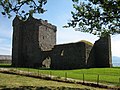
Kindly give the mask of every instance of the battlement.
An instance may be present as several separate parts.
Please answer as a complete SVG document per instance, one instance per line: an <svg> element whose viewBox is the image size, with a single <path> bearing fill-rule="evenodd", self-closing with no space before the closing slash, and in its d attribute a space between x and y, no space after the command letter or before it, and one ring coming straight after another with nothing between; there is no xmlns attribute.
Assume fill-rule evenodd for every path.
<svg viewBox="0 0 120 90"><path fill-rule="evenodd" d="M13 50L12 54L13 60L13 65L15 65L19 64L20 66L25 64L23 63L25 63L31 66L41 61L42 56L41 52L43 51L47 51L52 49L56 43L56 28L57 30L56 26L49 23L45 20L40 19L36 19L31 16L29 16L27 20L24 21L20 19L19 18L17 15L13 21Z"/></svg>
<svg viewBox="0 0 120 90"><path fill-rule="evenodd" d="M48 22L47 20L37 19L31 16L29 16L26 20L22 21L24 20L21 20L17 15L13 21L13 26L15 26L17 22L18 23L24 24L28 23L31 24L29 23L34 23L38 25L38 26L41 25L46 26L44 27L49 28L55 31L56 33L57 27L56 26L49 23Z"/></svg>

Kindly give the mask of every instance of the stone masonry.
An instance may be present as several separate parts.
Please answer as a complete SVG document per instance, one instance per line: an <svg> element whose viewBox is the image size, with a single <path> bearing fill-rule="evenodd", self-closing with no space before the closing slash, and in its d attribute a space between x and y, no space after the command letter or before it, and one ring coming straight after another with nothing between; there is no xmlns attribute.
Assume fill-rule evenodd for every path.
<svg viewBox="0 0 120 90"><path fill-rule="evenodd" d="M95 55L94 54L95 60L95 66L98 67L112 67L112 61L111 48L111 40L110 36L106 36L108 37L102 37L98 40L96 41L93 47Z"/></svg>
<svg viewBox="0 0 120 90"><path fill-rule="evenodd" d="M87 61L89 56L88 53L89 55L91 48L92 50L92 46L87 44L84 42L79 42L75 43L72 43L60 45L56 45L53 50L52 52L51 61L51 68L56 69L73 69L82 68L86 68L87 66L87 62L89 61Z"/></svg>
<svg viewBox="0 0 120 90"><path fill-rule="evenodd" d="M92 45L83 41L81 41L79 42L66 44L56 45L56 33L57 29L56 26L52 25L45 20L46 21L39 19L35 19L31 16L25 21L20 20L19 17L15 16L17 17L13 20L13 38L12 57L12 64L13 66L28 67L45 67L55 69L76 69L83 68L102 67L110 67L112 66L111 51L111 41L110 36L102 38L96 41L94 45Z"/></svg>
<svg viewBox="0 0 120 90"><path fill-rule="evenodd" d="M34 67L32 66L38 67L36 66L41 66L42 60L42 52L44 51L51 50L54 46L55 44L56 46L56 26L52 25L48 23L46 22L48 21L44 21L40 19L35 19L31 16L25 21L20 20L17 16L16 17L13 21L13 39L12 56L12 65L15 66L30 66Z"/></svg>

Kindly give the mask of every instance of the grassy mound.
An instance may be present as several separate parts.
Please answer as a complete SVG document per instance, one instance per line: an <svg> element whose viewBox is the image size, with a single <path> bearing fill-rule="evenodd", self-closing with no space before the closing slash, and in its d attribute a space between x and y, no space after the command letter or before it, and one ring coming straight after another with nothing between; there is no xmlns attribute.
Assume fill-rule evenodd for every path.
<svg viewBox="0 0 120 90"><path fill-rule="evenodd" d="M91 46L92 46L94 45L90 42L85 40L81 40L80 42L83 42Z"/></svg>

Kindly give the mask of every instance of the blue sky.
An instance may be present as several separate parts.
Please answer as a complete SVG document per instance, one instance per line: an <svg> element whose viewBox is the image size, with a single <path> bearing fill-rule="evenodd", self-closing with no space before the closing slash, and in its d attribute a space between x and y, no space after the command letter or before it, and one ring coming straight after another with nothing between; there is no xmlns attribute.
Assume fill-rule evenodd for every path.
<svg viewBox="0 0 120 90"><path fill-rule="evenodd" d="M61 27L65 25L66 25L69 19L70 21L71 17L71 10L73 10L72 5L72 0L48 0L48 2L45 6L45 9L47 9L47 12L43 13L45 14L39 15L33 15L37 18L41 18L45 20L48 20L49 23L53 23L52 24L57 26L57 44L61 44L65 43L76 42L82 40L87 40L93 43L98 39L98 37L90 34L82 33L78 31L74 31L74 29L72 28L70 28L66 29ZM11 55L12 53L12 21L14 17L10 18L12 19L7 19L9 18L2 16L0 13L0 55ZM120 35L118 35L110 37L112 38L112 55L115 56L119 56L120 58Z"/></svg>

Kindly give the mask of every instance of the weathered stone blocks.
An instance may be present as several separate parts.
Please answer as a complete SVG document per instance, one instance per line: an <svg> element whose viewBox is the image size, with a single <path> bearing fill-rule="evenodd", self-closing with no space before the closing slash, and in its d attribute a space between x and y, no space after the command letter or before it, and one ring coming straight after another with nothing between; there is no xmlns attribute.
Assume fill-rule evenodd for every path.
<svg viewBox="0 0 120 90"><path fill-rule="evenodd" d="M13 21L13 38L12 61L12 65L15 66L29 66L33 67L42 66L42 51L44 51L51 50L54 46L56 43L56 26L50 24L45 21L44 21L40 19L35 19L32 17L31 16L25 21L20 20L17 16L16 17Z"/></svg>
<svg viewBox="0 0 120 90"><path fill-rule="evenodd" d="M12 57L12 64L13 66L32 67L41 67L43 66L48 68L49 67L53 69L78 69L83 68L102 67L110 67L112 66L111 49L111 41L110 36L100 38L100 39L96 41L94 45L93 45L89 42L84 40L79 42L66 44L56 45L56 33L57 29L56 26L52 25L45 20L45 21L40 19L36 19L31 16L25 21L20 20L17 16L16 17L13 21L13 38Z"/></svg>
<svg viewBox="0 0 120 90"><path fill-rule="evenodd" d="M112 67L112 61L111 48L111 37L109 36L105 36L107 37L102 37L98 40L96 41L93 47L94 51L95 63L95 67Z"/></svg>

